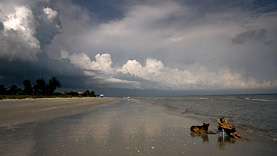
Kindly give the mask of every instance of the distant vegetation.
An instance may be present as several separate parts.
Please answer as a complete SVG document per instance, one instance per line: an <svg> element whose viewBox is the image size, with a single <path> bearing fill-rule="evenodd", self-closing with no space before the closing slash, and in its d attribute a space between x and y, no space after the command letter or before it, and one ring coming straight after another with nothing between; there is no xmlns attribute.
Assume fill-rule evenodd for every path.
<svg viewBox="0 0 277 156"><path fill-rule="evenodd" d="M48 97L46 98L57 97L78 97L82 96L89 97L94 97L96 96L94 91L89 92L91 91L88 90L84 92L76 92L72 91L59 93L60 92L55 92L56 89L61 87L60 81L55 77L50 78L47 85L43 79L38 79L37 78L36 83L33 87L32 85L30 81L31 80L24 80L23 85L24 85L24 89L22 89L15 85L13 85L8 88L6 88L2 85L0 85L0 99L7 98L41 98Z"/></svg>

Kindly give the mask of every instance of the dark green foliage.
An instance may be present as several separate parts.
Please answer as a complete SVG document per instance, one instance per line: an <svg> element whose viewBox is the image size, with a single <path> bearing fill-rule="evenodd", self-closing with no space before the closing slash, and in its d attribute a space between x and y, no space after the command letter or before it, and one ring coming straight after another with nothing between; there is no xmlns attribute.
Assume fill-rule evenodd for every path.
<svg viewBox="0 0 277 156"><path fill-rule="evenodd" d="M48 85L46 87L47 91L47 95L53 95L55 90L56 90L57 86L59 89L61 86L60 82L56 77L52 77L49 81Z"/></svg>
<svg viewBox="0 0 277 156"><path fill-rule="evenodd" d="M61 97L83 97L81 96L90 97L96 97L95 92L93 91L86 90L83 94L81 93L72 91L68 92L59 93L55 92L56 89L61 87L60 81L55 77L50 78L47 85L43 79L38 79L37 78L36 83L33 87L32 85L30 81L31 80L26 80L23 82L24 88L24 90L23 90L15 85L10 86L9 88L5 88L4 85L0 85L0 99L9 98L41 98L48 97L46 98Z"/></svg>
<svg viewBox="0 0 277 156"><path fill-rule="evenodd" d="M37 95L46 95L46 84L44 80L42 79L37 79L36 81L36 85L34 87L34 94Z"/></svg>
<svg viewBox="0 0 277 156"><path fill-rule="evenodd" d="M83 96L88 97L96 97L95 92L93 91L90 92L89 90L86 90L83 95Z"/></svg>
<svg viewBox="0 0 277 156"><path fill-rule="evenodd" d="M92 97L96 97L96 95L94 91L91 91L90 96Z"/></svg>
<svg viewBox="0 0 277 156"><path fill-rule="evenodd" d="M18 95L22 90L15 85L12 85L7 91L8 94L13 95Z"/></svg>
<svg viewBox="0 0 277 156"><path fill-rule="evenodd" d="M77 96L79 95L78 92L69 91L71 92L67 92L66 95Z"/></svg>
<svg viewBox="0 0 277 156"><path fill-rule="evenodd" d="M24 86L23 94L28 95L32 95L33 93L33 88L31 84L30 80L26 80L23 82Z"/></svg>
<svg viewBox="0 0 277 156"><path fill-rule="evenodd" d="M88 91L87 89L84 93L84 96L89 97L90 95L89 89Z"/></svg>

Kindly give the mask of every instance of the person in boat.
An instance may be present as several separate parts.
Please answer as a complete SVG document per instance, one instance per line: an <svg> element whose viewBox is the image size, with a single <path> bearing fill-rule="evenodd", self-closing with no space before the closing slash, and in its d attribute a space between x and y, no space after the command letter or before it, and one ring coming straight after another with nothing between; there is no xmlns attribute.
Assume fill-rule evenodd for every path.
<svg viewBox="0 0 277 156"><path fill-rule="evenodd" d="M226 122L224 117L223 117L219 119L221 120L220 121L219 125L222 130L223 127L228 136L230 136L236 138L242 139L244 142L245 138L245 136L244 138L241 134L238 133L235 127L231 124ZM246 137L247 141L249 141L249 138L247 138Z"/></svg>

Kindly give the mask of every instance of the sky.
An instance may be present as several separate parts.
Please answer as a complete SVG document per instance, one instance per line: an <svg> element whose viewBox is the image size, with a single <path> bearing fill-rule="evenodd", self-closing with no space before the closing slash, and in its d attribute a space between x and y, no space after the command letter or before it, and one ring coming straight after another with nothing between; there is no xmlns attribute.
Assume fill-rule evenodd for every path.
<svg viewBox="0 0 277 156"><path fill-rule="evenodd" d="M8 87L14 84L23 88L23 81L27 79L34 85L37 78L43 78L46 82L53 76L60 80L62 87L57 91L78 91L93 90L98 94L103 93L109 96L173 96L208 94L241 94L264 93L277 93L277 2L273 0L234 0L230 1L222 0L95 0L0 0L0 84Z"/></svg>

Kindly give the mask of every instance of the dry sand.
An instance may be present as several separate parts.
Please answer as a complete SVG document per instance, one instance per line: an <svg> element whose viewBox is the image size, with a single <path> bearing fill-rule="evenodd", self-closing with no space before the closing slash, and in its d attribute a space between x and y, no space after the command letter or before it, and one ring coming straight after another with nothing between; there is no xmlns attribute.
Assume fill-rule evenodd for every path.
<svg viewBox="0 0 277 156"><path fill-rule="evenodd" d="M30 99L8 99L0 100L0 126L11 126L15 124L20 124L28 122L43 120L50 119L58 117L70 115L82 112L92 108L94 106L111 102L119 100L121 98L104 97L106 98L89 98L83 97L85 98L52 98Z"/></svg>

